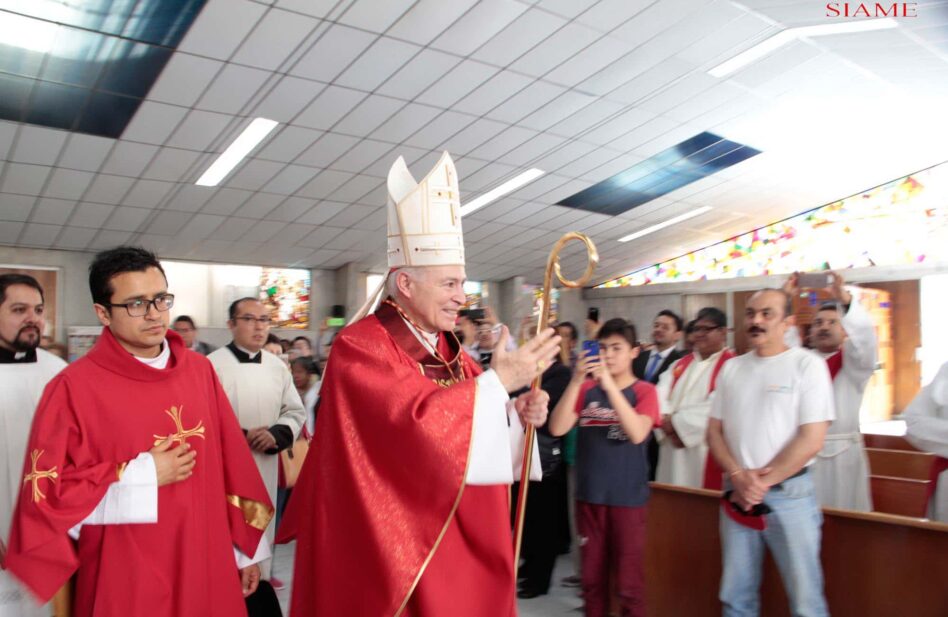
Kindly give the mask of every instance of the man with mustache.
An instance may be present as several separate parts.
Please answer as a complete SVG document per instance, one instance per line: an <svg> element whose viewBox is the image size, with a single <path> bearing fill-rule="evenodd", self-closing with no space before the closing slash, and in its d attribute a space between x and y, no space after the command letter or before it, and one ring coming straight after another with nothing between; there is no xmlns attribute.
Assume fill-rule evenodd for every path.
<svg viewBox="0 0 948 617"><path fill-rule="evenodd" d="M62 360L38 347L45 324L43 289L35 278L21 274L0 274L0 390L3 394L0 404L0 452L0 564L5 559L6 544L15 503L21 487L21 473L34 412L47 383L67 365ZM5 571L0 571L0 614L14 614L24 617L41 617L49 614Z"/></svg>
<svg viewBox="0 0 948 617"><path fill-rule="evenodd" d="M707 439L712 454L725 474L725 498L720 523L723 569L719 595L725 617L751 617L759 613L759 594L765 545L779 567L793 616L822 617L829 615L824 594L820 555L822 515L808 468L822 447L827 428L835 417L832 384L826 362L809 350L787 346L783 338L794 322L791 297L782 289L766 289L753 294L745 306L744 325L752 351L725 362L718 377L711 408Z"/></svg>
<svg viewBox="0 0 948 617"><path fill-rule="evenodd" d="M878 342L874 325L868 312L857 298L843 286L845 280L836 272L829 272L833 282L826 288L831 299L820 306L813 320L809 334L809 344L826 360L832 378L837 418L828 431L823 448L811 468L817 497L822 506L863 511L872 511L868 463L859 426L859 413L866 387L876 367ZM799 294L799 273L793 273L783 288L792 295Z"/></svg>

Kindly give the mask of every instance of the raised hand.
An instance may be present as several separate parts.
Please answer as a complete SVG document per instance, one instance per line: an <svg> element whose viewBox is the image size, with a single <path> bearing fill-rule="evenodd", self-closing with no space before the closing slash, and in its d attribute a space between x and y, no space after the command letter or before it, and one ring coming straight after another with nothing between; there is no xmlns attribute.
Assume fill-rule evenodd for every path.
<svg viewBox="0 0 948 617"><path fill-rule="evenodd" d="M184 443L172 449L173 439L169 438L154 447L149 451L153 458L157 472L158 487L186 480L192 475L196 462L196 451L191 451L190 444Z"/></svg>
<svg viewBox="0 0 948 617"><path fill-rule="evenodd" d="M508 327L503 326L499 339L493 351L491 366L508 392L512 392L528 385L550 365L559 352L560 336L556 334L554 328L548 328L516 350L511 352L506 351L507 342L510 335Z"/></svg>
<svg viewBox="0 0 948 617"><path fill-rule="evenodd" d="M515 408L520 418L521 424L525 426L529 424L538 428L542 426L546 423L549 411L548 407L549 401L549 394L543 390L530 391L521 395L515 400Z"/></svg>

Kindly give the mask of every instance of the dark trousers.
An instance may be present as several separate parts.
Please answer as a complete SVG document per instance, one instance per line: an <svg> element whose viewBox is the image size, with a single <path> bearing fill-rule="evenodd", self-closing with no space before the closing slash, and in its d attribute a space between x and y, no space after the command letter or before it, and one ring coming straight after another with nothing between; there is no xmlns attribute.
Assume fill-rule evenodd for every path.
<svg viewBox="0 0 948 617"><path fill-rule="evenodd" d="M586 617L605 617L609 614L610 600L610 573L614 571L621 617L644 617L646 613L644 564L646 519L646 507L609 506L577 501L577 521L581 547L582 567L581 575Z"/></svg>
<svg viewBox="0 0 948 617"><path fill-rule="evenodd" d="M519 578L525 579L521 586L525 590L541 593L547 593L556 559L563 546L563 538L568 536L568 510L565 470L561 464L553 473L545 474L542 482L531 482L528 495L520 557L524 561L519 570ZM515 483L513 491L514 501L512 513L516 513L516 501L519 494L519 483Z"/></svg>

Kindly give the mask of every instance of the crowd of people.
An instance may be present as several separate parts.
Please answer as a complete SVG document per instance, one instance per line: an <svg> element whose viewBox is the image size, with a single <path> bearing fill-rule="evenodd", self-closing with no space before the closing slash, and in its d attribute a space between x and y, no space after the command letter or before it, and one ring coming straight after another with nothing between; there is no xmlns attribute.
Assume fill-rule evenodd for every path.
<svg viewBox="0 0 948 617"><path fill-rule="evenodd" d="M88 273L92 307L104 329L91 352L69 365L39 347L44 326L44 290L34 278L18 274L0 276L0 365L3 466L0 483L0 614L49 615L47 602L71 604L77 617L147 614L190 617L280 614L272 568L274 542L297 541L291 614L513 617L517 599L547 594L557 556L572 550L576 572L562 583L581 587L587 617L607 616L614 587L622 615L645 616L647 580L644 562L650 481L721 490L722 575L720 596L725 616L757 615L764 549L774 555L794 615L828 615L820 566L821 505L869 511L868 471L857 419L862 396L876 363L875 330L854 289L835 272L803 346L795 326L792 299L801 292L796 273L780 288L754 292L733 327L745 333L750 351L739 356L727 347L729 322L722 309L705 306L687 323L673 310L660 310L644 343L634 324L618 316L601 322L593 311L582 330L565 320L540 332L526 319L516 337L490 308L459 310L467 303L460 216L437 218L445 228L419 232L410 226L436 208L459 209L456 172L447 152L433 171L416 183L400 158L389 174L389 273L381 289L334 338L281 340L270 332L270 310L256 297L237 298L227 311L231 342L216 350L200 341L194 320L182 314L169 324L176 297L157 256L139 247L120 247L97 254ZM945 456L948 369L907 410L910 440ZM520 475L526 426L538 429L521 555L512 555L510 487ZM945 486L938 487L935 516L944 516Z"/></svg>

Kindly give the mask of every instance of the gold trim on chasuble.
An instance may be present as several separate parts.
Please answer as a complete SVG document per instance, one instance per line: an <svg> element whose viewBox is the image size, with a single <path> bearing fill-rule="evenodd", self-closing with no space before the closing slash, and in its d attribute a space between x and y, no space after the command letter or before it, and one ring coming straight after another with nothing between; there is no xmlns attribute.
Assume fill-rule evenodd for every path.
<svg viewBox="0 0 948 617"><path fill-rule="evenodd" d="M475 426L472 418L469 447L466 459L465 467L459 491L457 497L445 522L432 548L422 565L417 575L398 609L397 609L393 617L399 617L405 609L407 604L434 555L441 543L449 525L454 516L459 505L466 485L466 479L469 467L471 454L473 443ZM475 385L474 408L476 408L479 392L479 384L474 380ZM457 358L460 358L460 351Z"/></svg>
<svg viewBox="0 0 948 617"><path fill-rule="evenodd" d="M246 524L261 531L265 531L273 515L274 509L260 502L240 497L236 495L228 494L226 497L227 503L239 509L242 513Z"/></svg>
<svg viewBox="0 0 948 617"><path fill-rule="evenodd" d="M44 450L33 449L31 453L31 471L24 476L23 485L32 482L32 501L36 503L47 497L39 487L39 480L46 479L53 483L59 475L56 471L56 465L47 470L41 471L37 469L38 460L43 455Z"/></svg>
<svg viewBox="0 0 948 617"><path fill-rule="evenodd" d="M174 442L187 443L187 439L191 437L198 437L205 440L204 434L205 430L203 426L203 421L198 421L197 425L190 429L185 429L183 426L182 414L183 410L183 405L179 407L173 405L169 410L165 410L165 413L170 416L175 424L176 432L165 436L157 435L152 435L155 439L154 446L158 446L169 438Z"/></svg>

